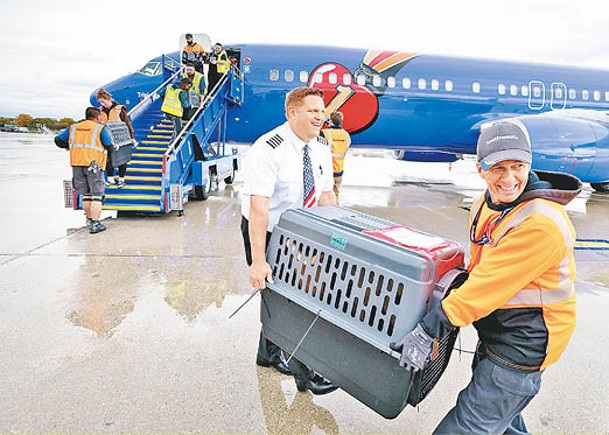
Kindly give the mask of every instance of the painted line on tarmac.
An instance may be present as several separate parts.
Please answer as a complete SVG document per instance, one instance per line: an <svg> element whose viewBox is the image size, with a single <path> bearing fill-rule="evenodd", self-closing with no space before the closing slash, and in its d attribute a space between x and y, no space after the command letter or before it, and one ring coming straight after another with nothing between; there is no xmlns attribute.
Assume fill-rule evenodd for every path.
<svg viewBox="0 0 609 435"><path fill-rule="evenodd" d="M578 250L609 250L609 240L595 239L577 239L574 248Z"/></svg>

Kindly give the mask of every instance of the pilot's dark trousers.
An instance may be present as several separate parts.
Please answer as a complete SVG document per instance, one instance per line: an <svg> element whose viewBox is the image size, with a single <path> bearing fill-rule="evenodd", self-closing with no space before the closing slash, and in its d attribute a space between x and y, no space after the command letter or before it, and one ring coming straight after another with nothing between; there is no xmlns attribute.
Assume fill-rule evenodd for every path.
<svg viewBox="0 0 609 435"><path fill-rule="evenodd" d="M257 362L267 366L275 361L279 361L282 357L282 352L281 348L270 341L264 335L264 329L262 329L260 334L257 358ZM288 366L295 375L307 379L311 379L314 374L307 366L295 358L291 358L288 364ZM243 238L247 265L251 266L252 262L251 253L251 247L249 237L249 230L248 220L242 217L241 226L241 230ZM267 232L266 239L266 245L267 247L271 236L271 232Z"/></svg>

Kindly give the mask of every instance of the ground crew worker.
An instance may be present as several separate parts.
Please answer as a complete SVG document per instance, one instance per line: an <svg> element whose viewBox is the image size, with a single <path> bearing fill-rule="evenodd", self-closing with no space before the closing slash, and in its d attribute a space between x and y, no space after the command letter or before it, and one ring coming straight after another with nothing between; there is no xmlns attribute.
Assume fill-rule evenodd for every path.
<svg viewBox="0 0 609 435"><path fill-rule="evenodd" d="M101 123L101 115L99 109L92 107L87 107L85 114L86 120L74 124L55 137L56 146L70 150L70 161L73 171L72 183L76 193L83 196L82 202L87 221L87 225L91 234L99 233L107 228L99 220L105 188L103 171L106 164L107 154L106 149L113 146L111 136Z"/></svg>
<svg viewBox="0 0 609 435"><path fill-rule="evenodd" d="M205 60L206 54L204 49L200 43L194 41L193 36L190 32L185 35L186 44L182 51L182 63L185 64L192 63L194 66L196 71L200 73L204 72L203 64Z"/></svg>
<svg viewBox="0 0 609 435"><path fill-rule="evenodd" d="M221 43L217 42L215 45L214 50L209 57L208 80L209 81L208 88L208 92L211 93L211 92L222 77L230 68L230 62L228 58L228 54L223 49Z"/></svg>
<svg viewBox="0 0 609 435"><path fill-rule="evenodd" d="M184 111L190 109L191 105L189 99L188 92L192 84L189 78L184 77L177 83L169 84L159 92L160 97L164 99L160 110L173 122L174 128L174 133L173 138L177 137L182 129L182 118Z"/></svg>
<svg viewBox="0 0 609 435"><path fill-rule="evenodd" d="M101 121L103 123L121 121L127 125L131 138L135 143L135 133L127 113L127 109L125 105L121 105L116 101L112 99L112 95L104 89L100 89L96 94L96 100L100 103ZM112 164L112 153L113 149L112 147L107 150L109 152L106 166L107 184L116 184L118 188L123 188L125 184L125 178L127 167L127 162L117 167L118 175L114 176L114 168Z"/></svg>
<svg viewBox="0 0 609 435"><path fill-rule="evenodd" d="M207 93L207 84L204 75L200 73L195 70L194 65L190 63L186 65L184 73L182 74L182 78L188 78L192 81L191 91L196 94L199 98L200 105L202 102L204 97ZM191 107L190 111L185 111L183 118L183 120L188 120L193 114L189 112L193 112L195 108Z"/></svg>
<svg viewBox="0 0 609 435"><path fill-rule="evenodd" d="M330 119L332 124L329 129L322 130L325 138L328 142L332 150L334 183L334 192L336 196L337 204L339 201L339 194L344 168L344 161L347 151L351 144L351 138L348 132L342 128L343 118L343 113L334 111L330 115Z"/></svg>
<svg viewBox="0 0 609 435"><path fill-rule="evenodd" d="M574 256L575 230L563 207L581 192L581 182L571 175L530 170L532 155L527 133L516 124L500 123L484 129L479 136L477 147L477 170L488 186L484 195L473 203L470 214L470 251L469 278L461 287L452 291L437 309L428 313L412 332L393 348L402 350L400 364L415 371L423 368L431 353L433 342L455 327L462 327L474 323L479 339L470 384L459 394L456 404L439 424L433 433L527 433L521 412L539 391L543 371L561 357L575 329L576 297L574 286L576 267Z"/></svg>
<svg viewBox="0 0 609 435"><path fill-rule="evenodd" d="M244 178L241 227L249 273L249 281L253 288L265 289L267 280L272 283L272 272L264 254L274 225L278 223L281 214L286 210L317 205L334 205L335 201L332 187L330 150L319 135L324 116L323 90L300 86L287 93L285 106L287 122L263 135L251 146L244 161ZM256 363L260 366L272 366L282 373L293 374L299 391L309 390L315 394L324 394L334 391L337 387L312 371L294 357L286 367L281 349L267 339L261 331Z"/></svg>

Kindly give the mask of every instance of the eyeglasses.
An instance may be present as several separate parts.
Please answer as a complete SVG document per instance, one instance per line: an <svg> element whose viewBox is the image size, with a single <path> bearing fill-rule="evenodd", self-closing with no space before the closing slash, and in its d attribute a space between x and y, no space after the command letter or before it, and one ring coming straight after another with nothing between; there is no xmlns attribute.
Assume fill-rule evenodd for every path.
<svg viewBox="0 0 609 435"><path fill-rule="evenodd" d="M513 207L507 208L502 211L501 215L484 230L481 237L478 239L476 239L477 226L484 203L480 207L477 213L472 222L470 230L470 239L471 243L478 245L484 245L492 242L491 234L494 230L500 221L513 209Z"/></svg>

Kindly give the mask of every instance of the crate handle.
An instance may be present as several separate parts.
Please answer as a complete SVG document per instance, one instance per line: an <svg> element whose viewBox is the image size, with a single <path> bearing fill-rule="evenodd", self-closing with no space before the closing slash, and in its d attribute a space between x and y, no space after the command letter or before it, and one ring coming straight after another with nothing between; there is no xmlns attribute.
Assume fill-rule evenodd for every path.
<svg viewBox="0 0 609 435"><path fill-rule="evenodd" d="M242 308L261 290L259 289L254 289L253 291L246 301L239 306L228 318L229 319L230 319Z"/></svg>
<svg viewBox="0 0 609 435"><path fill-rule="evenodd" d="M293 356L297 351L305 339L320 316L320 315L322 311L321 309L317 312L316 316L311 323L298 343L293 351L289 356L285 362L289 363Z"/></svg>

